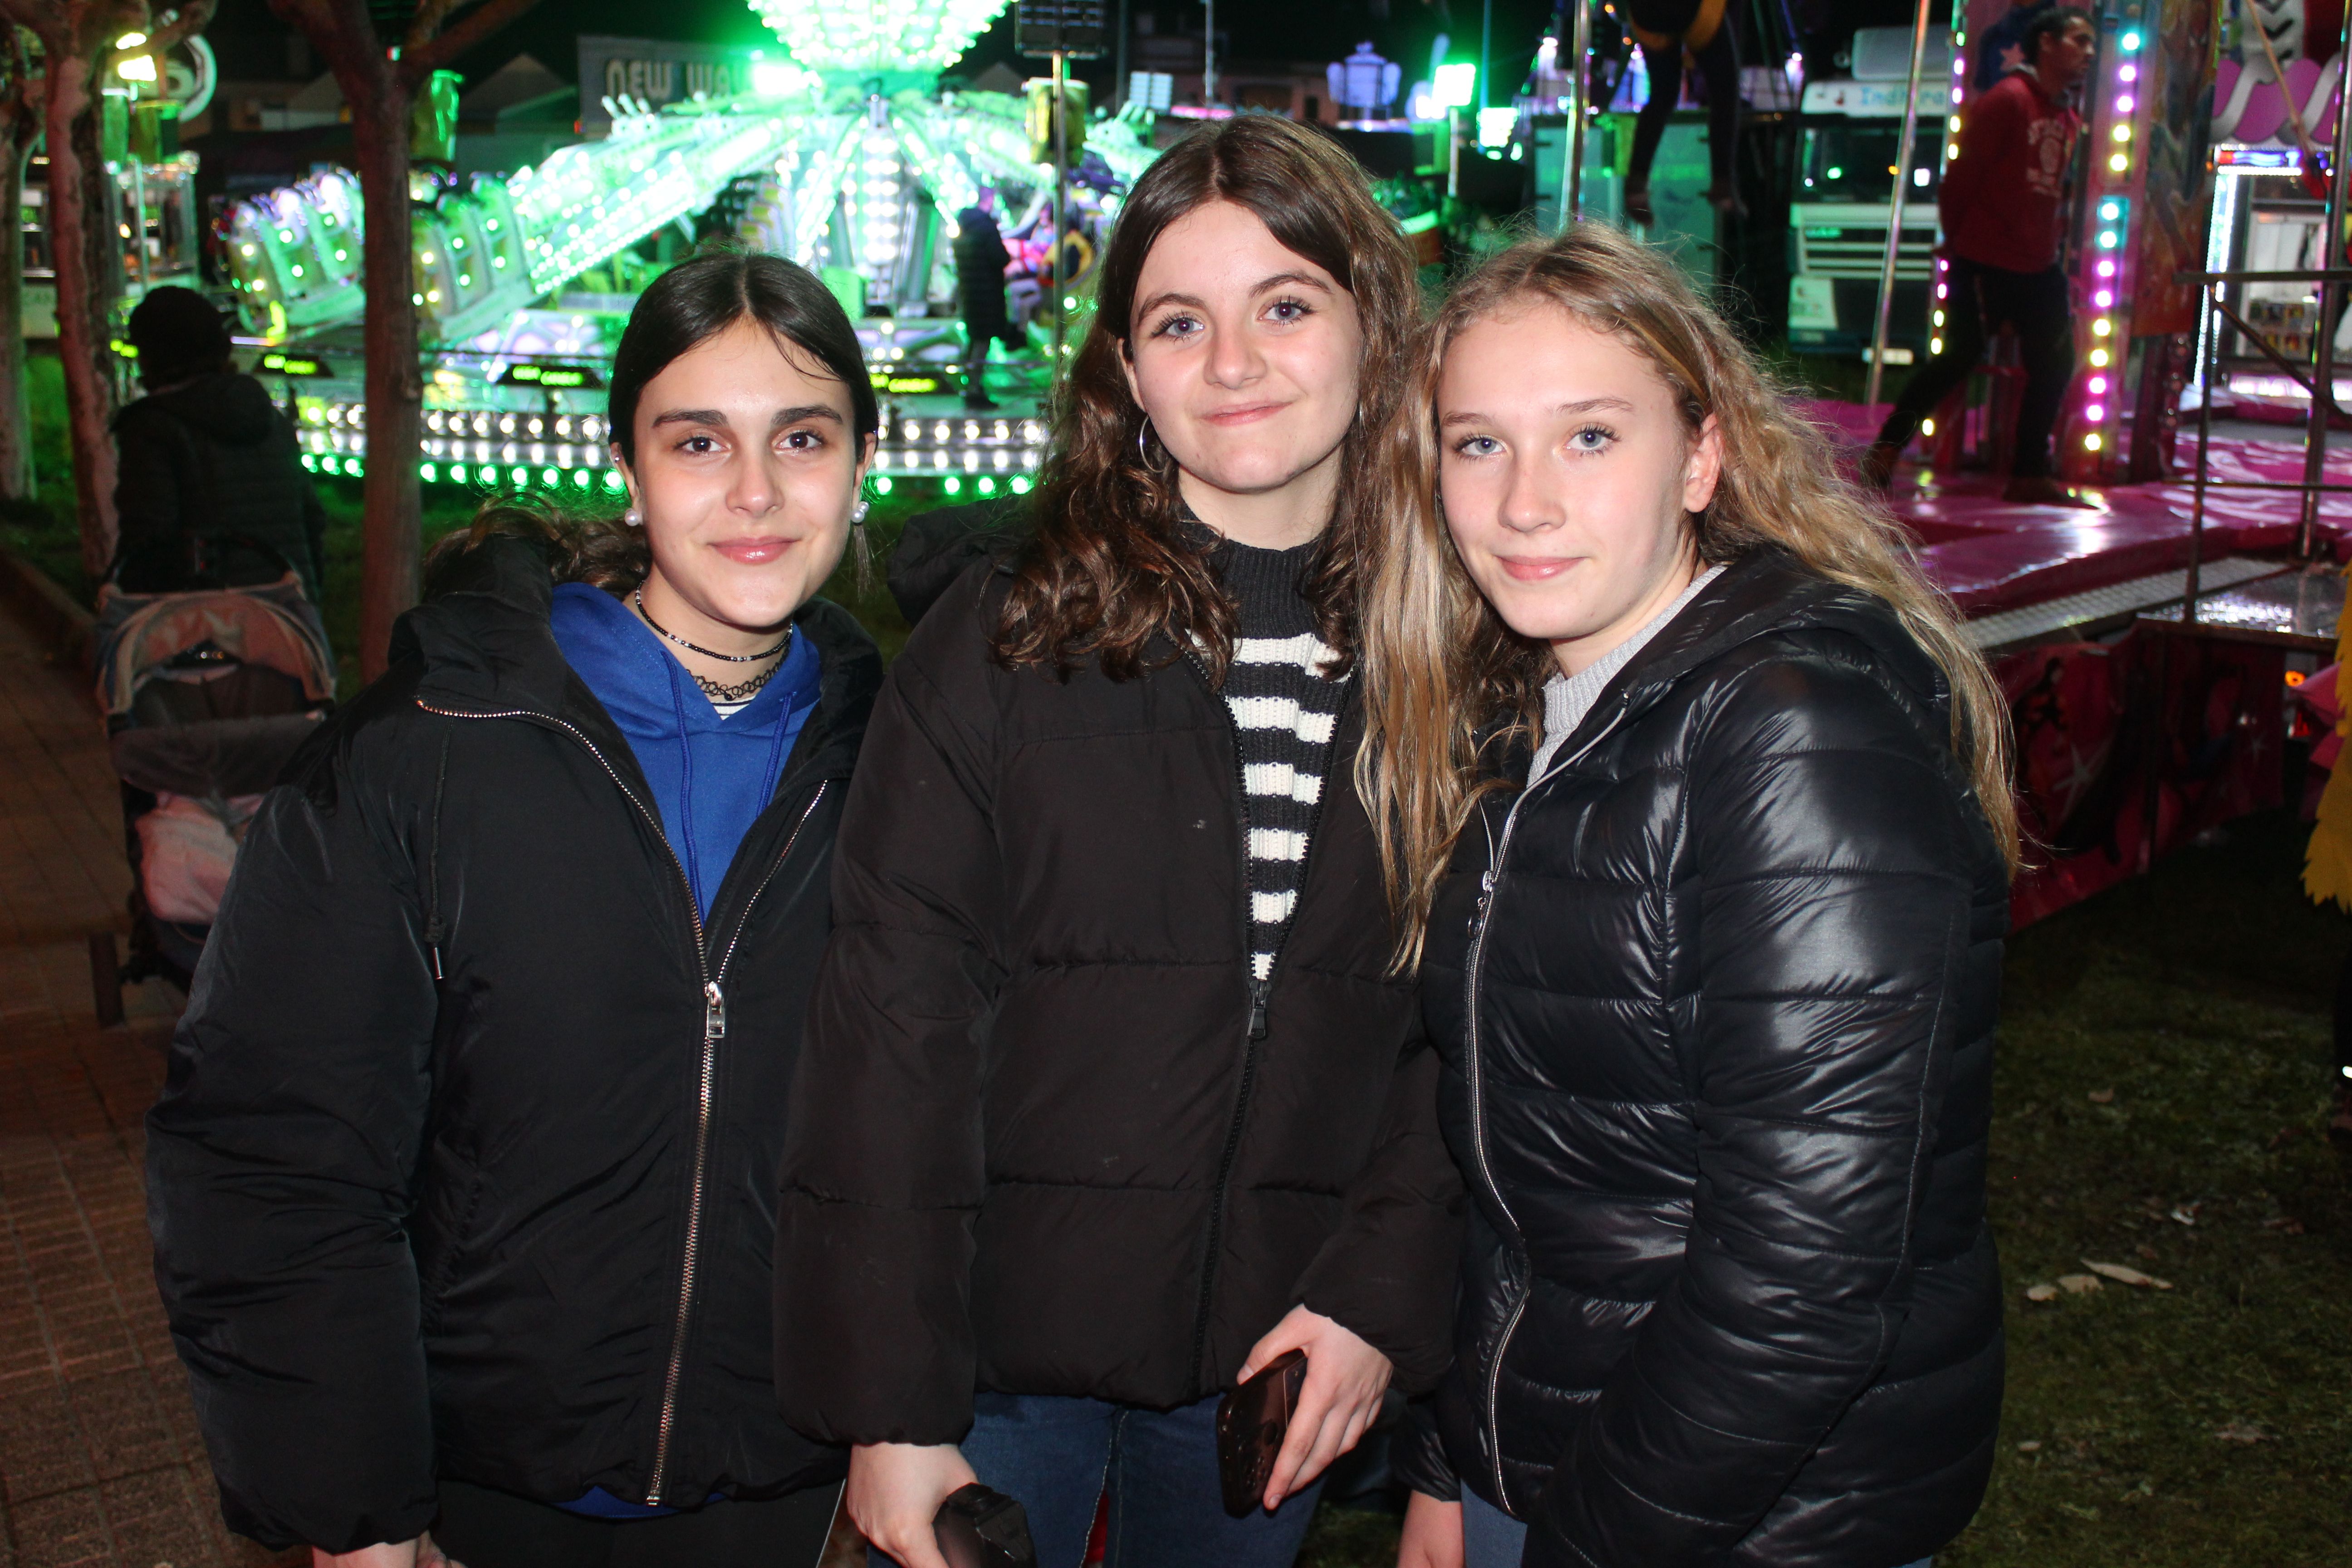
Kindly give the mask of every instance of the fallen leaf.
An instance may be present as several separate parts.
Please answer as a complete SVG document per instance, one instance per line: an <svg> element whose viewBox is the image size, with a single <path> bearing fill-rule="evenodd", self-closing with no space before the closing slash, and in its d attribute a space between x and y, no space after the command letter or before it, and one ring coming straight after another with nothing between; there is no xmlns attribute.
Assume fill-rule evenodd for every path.
<svg viewBox="0 0 2352 1568"><path fill-rule="evenodd" d="M2300 1219L2293 1216L2282 1216L2263 1222L2263 1228L2277 1231L2287 1236L2298 1236L2305 1234L2305 1226Z"/></svg>
<svg viewBox="0 0 2352 1568"><path fill-rule="evenodd" d="M2035 1284L2028 1288L2025 1293L2028 1300L2036 1302L2045 1302L2055 1299L2060 1293L2057 1286L2044 1282Z"/></svg>
<svg viewBox="0 0 2352 1568"><path fill-rule="evenodd" d="M2082 1294L2099 1290L2103 1288L2097 1279L2086 1274L2071 1274L2059 1277L2055 1283L2070 1294Z"/></svg>
<svg viewBox="0 0 2352 1568"><path fill-rule="evenodd" d="M2091 1102L2103 1105L2112 1103L2116 1098L2116 1091L2112 1089L2089 1091L2088 1098Z"/></svg>
<svg viewBox="0 0 2352 1568"><path fill-rule="evenodd" d="M2273 1441L2271 1435L2252 1423L2232 1423L2216 1430L2214 1436L2221 1440L2247 1445Z"/></svg>
<svg viewBox="0 0 2352 1568"><path fill-rule="evenodd" d="M2177 1205L2171 1208L2167 1217L2185 1226L2192 1226L2196 1224L2195 1212L2201 1205Z"/></svg>
<svg viewBox="0 0 2352 1568"><path fill-rule="evenodd" d="M2159 1255L2155 1248L2141 1244L2136 1249L2137 1254L2146 1260L2155 1260L2158 1258Z"/></svg>
<svg viewBox="0 0 2352 1568"><path fill-rule="evenodd" d="M2043 1446L2040 1440L2028 1440L2017 1443L2017 1450L2021 1453L2032 1453L2039 1451Z"/></svg>
<svg viewBox="0 0 2352 1568"><path fill-rule="evenodd" d="M2094 1273L2121 1284L2168 1291L2174 1288L2171 1282L2153 1277L2129 1266L2083 1259L2084 1266Z"/></svg>

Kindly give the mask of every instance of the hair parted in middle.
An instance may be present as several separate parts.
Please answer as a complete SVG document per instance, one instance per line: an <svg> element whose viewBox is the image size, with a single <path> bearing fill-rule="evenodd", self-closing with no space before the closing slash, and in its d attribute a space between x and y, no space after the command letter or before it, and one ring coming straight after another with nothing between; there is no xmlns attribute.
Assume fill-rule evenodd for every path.
<svg viewBox="0 0 2352 1568"><path fill-rule="evenodd" d="M1454 839L1481 795L1511 785L1492 772L1499 742L1534 728L1555 663L1547 646L1514 633L1481 595L1458 556L1442 510L1435 403L1448 345L1470 325L1520 311L1555 310L1622 342L1649 363L1671 388L1686 441L1715 420L1724 453L1720 478L1708 508L1686 519L1701 561L1726 565L1765 545L1784 549L1815 574L1882 598L1950 683L1953 748L2010 865L2019 864L2019 830L2010 780L2008 704L1948 597L1920 573L1891 513L1833 469L1831 445L1662 251L1602 223L1582 223L1550 239L1524 242L1493 258L1461 281L1443 306L1405 377L1411 385L1381 459L1399 505L1366 587L1361 624L1368 739L1355 762L1357 787L1374 822L1401 937L1399 966L1416 964L1431 903Z"/></svg>
<svg viewBox="0 0 2352 1568"><path fill-rule="evenodd" d="M1223 200L1254 213L1281 246L1321 268L1354 299L1363 342L1356 415L1344 439L1335 511L1304 586L1324 641L1352 664L1359 574L1383 525L1382 475L1371 454L1396 405L1402 364L1421 314L1416 263L1394 219L1371 198L1366 174L1328 134L1274 115L1243 114L1202 129L1162 153L1139 179L1123 207L1099 265L1094 321L1073 359L1056 421L1054 448L1034 502L1036 533L1017 563L992 647L1000 663L1064 673L1090 658L1114 680L1139 676L1155 635L1194 648L1221 682L1235 635L1234 616L1202 549L1183 535L1175 464L1150 437L1122 367L1130 352L1138 281L1151 247L1167 228L1203 205Z"/></svg>

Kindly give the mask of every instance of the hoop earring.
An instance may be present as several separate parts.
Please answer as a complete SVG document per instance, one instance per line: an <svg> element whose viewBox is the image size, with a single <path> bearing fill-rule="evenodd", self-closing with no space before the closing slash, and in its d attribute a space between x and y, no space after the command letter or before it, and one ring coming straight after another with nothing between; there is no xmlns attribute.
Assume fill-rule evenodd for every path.
<svg viewBox="0 0 2352 1568"><path fill-rule="evenodd" d="M1136 441L1139 463L1148 470L1152 467L1147 446L1147 438L1153 429L1148 414L1139 426Z"/></svg>
<svg viewBox="0 0 2352 1568"><path fill-rule="evenodd" d="M639 509L633 506L625 510L623 519L625 525L631 528L639 528L643 526L643 517Z"/></svg>

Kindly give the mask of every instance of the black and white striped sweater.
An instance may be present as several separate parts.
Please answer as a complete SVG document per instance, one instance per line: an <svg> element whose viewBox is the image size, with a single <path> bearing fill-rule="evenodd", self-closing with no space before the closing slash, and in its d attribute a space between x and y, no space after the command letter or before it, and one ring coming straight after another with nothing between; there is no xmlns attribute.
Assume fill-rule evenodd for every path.
<svg viewBox="0 0 2352 1568"><path fill-rule="evenodd" d="M1337 654L1320 640L1311 609L1301 593L1301 577L1317 551L1315 542L1279 552L1224 541L1213 551L1213 561L1238 611L1239 636L1222 693L1236 727L1247 816L1254 979L1267 979L1297 906L1347 681L1319 673Z"/></svg>

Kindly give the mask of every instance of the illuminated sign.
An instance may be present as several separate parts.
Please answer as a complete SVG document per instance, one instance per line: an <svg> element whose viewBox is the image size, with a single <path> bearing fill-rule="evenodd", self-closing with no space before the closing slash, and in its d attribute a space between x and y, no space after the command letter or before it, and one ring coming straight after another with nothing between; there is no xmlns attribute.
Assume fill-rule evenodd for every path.
<svg viewBox="0 0 2352 1568"><path fill-rule="evenodd" d="M601 375L594 368L579 365L525 363L509 365L497 379L499 384L535 386L549 390L601 389L604 384Z"/></svg>
<svg viewBox="0 0 2352 1568"><path fill-rule="evenodd" d="M260 363L260 369L291 377L304 378L327 376L332 374L331 366L318 359L271 353L264 355Z"/></svg>
<svg viewBox="0 0 2352 1568"><path fill-rule="evenodd" d="M584 36L578 38L580 122L583 128L610 124L602 100L626 97L656 108L696 99L722 100L751 89L756 51L650 39Z"/></svg>
<svg viewBox="0 0 2352 1568"><path fill-rule="evenodd" d="M929 395L942 391L940 381L934 376L895 376L883 373L873 373L870 379L876 390L902 395Z"/></svg>

